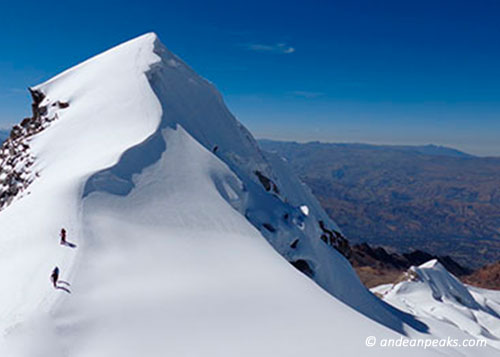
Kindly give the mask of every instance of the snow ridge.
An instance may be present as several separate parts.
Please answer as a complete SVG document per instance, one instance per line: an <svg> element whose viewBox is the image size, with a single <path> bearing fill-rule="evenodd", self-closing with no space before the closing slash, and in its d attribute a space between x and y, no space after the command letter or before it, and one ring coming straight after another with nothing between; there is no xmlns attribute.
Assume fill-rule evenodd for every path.
<svg viewBox="0 0 500 357"><path fill-rule="evenodd" d="M154 35L154 53L160 58L152 64L146 74L152 89L161 103L162 115L155 131L141 143L127 150L116 165L96 173L87 181L84 191L84 197L96 191L127 195L134 187L133 177L157 162L168 146L162 134L166 128L176 129L180 127L221 160L238 176L238 182L218 184L220 193L230 205L248 219L280 254L333 295L370 317L396 330L403 332L403 324L400 316L394 316L393 312L364 288L347 261L334 249L323 240L324 230L340 231L324 212L310 192L287 168L280 158L270 156L264 157L252 136L232 115L227 109L220 94L212 84L199 76L160 42ZM310 207L310 214L306 216L299 208L304 204ZM417 328L422 328L422 324L406 319Z"/></svg>
<svg viewBox="0 0 500 357"><path fill-rule="evenodd" d="M451 300L470 308L477 309L479 306L467 289L458 279L449 273L436 258L417 267L411 267L410 269L417 274L421 281L423 281L429 288L432 292L433 298L439 301L442 301L446 299Z"/></svg>

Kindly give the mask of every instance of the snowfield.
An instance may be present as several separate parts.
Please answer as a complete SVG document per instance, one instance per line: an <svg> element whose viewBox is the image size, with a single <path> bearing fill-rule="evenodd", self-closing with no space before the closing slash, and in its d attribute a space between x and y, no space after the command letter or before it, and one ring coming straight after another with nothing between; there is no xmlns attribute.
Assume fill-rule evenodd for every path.
<svg viewBox="0 0 500 357"><path fill-rule="evenodd" d="M0 211L0 284L0 356L14 357L243 356L401 356L498 356L498 343L479 348L399 348L365 347L365 339L442 338L493 337L434 316L401 306L401 312L365 289L333 241L328 244L320 238L324 232L340 232L308 190L288 169L282 158L262 155L251 134L230 114L216 88L167 50L152 32L114 48L75 67L34 88L45 96L40 106L47 109L44 115L54 119L49 127L29 139L29 149L34 158L35 181L7 207ZM467 309L497 308L489 294L474 289L465 300ZM52 286L48 277L55 265L61 269L61 279L70 283L71 294ZM489 318L481 315L481 324L498 337L498 315ZM68 232L68 240L78 245L76 250L60 245L58 234L63 226Z"/></svg>

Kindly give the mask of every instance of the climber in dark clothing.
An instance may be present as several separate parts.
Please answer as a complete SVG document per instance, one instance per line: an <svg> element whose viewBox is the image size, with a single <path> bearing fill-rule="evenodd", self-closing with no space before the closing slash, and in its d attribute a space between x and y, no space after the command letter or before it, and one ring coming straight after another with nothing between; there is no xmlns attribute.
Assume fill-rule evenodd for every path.
<svg viewBox="0 0 500 357"><path fill-rule="evenodd" d="M65 245L67 243L66 240L66 230L63 228L62 227L60 234L61 239L60 242L61 245Z"/></svg>
<svg viewBox="0 0 500 357"><path fill-rule="evenodd" d="M54 288L56 288L58 287L57 284L59 277L59 268L56 266L53 270L51 276L51 280L53 284Z"/></svg>
<svg viewBox="0 0 500 357"><path fill-rule="evenodd" d="M60 244L64 246L67 246L71 248L76 248L76 245L72 243L68 242L67 243L66 236L66 232L65 228L62 228L60 234Z"/></svg>
<svg viewBox="0 0 500 357"><path fill-rule="evenodd" d="M51 281L55 289L63 290L64 291L68 293L72 293L71 292L68 288L70 286L70 283L69 283L65 281L59 280L59 268L56 266L53 270L51 276ZM67 285L68 287L62 286L60 284Z"/></svg>

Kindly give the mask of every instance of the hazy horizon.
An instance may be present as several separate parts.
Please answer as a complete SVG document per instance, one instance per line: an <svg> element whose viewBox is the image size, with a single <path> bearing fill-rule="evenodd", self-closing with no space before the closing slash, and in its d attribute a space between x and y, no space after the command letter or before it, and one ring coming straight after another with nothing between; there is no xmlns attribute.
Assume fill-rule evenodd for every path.
<svg viewBox="0 0 500 357"><path fill-rule="evenodd" d="M305 144L314 142L318 142L322 144L336 144L359 145L388 146L403 146L416 147L431 146L440 147L457 150L466 154L478 157L485 158L500 158L500 155L490 154L477 154L467 150L462 149L452 145L446 145L438 144L431 142L424 142L408 143L402 142L398 143L382 142L356 141L336 140L323 140L313 139L309 140L283 139L278 137L274 138L269 136L255 136L256 140L266 140L282 142L295 142L301 144Z"/></svg>

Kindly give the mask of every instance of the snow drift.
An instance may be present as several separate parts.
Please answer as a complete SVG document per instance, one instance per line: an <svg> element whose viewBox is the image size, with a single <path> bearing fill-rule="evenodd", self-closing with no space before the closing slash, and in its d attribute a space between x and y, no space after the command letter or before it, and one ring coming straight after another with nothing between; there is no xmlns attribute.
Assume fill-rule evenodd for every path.
<svg viewBox="0 0 500 357"><path fill-rule="evenodd" d="M456 327L473 336L487 341L490 345L500 349L500 293L464 285L444 268L437 260L432 260L417 267L411 267L407 274L407 278L396 284L384 285L371 289L382 295L383 299L396 307L413 315L444 322Z"/></svg>
<svg viewBox="0 0 500 357"><path fill-rule="evenodd" d="M329 219L307 189L289 172L280 157L264 157L250 133L229 113L215 87L195 73L160 43L155 34L147 34L95 57L32 89L41 100L36 107L47 126L35 133L20 132L32 160L30 171L33 177L0 213L1 240L0 281L5 290L0 296L1 356L150 356L167 354L177 356L330 356L333 349L341 355L374 354L399 355L398 350L365 349L363 340L370 335L397 338L401 335L431 337L426 323L398 310L375 297L362 286L342 253L342 236L337 226ZM61 278L70 282L71 295L50 285L48 277L55 265L61 269ZM69 240L77 244L76 250L59 245L57 234L65 226ZM457 354L453 349L407 351L410 355ZM467 354L493 355L492 349L468 350ZM466 336L460 330L454 329L455 336Z"/></svg>

